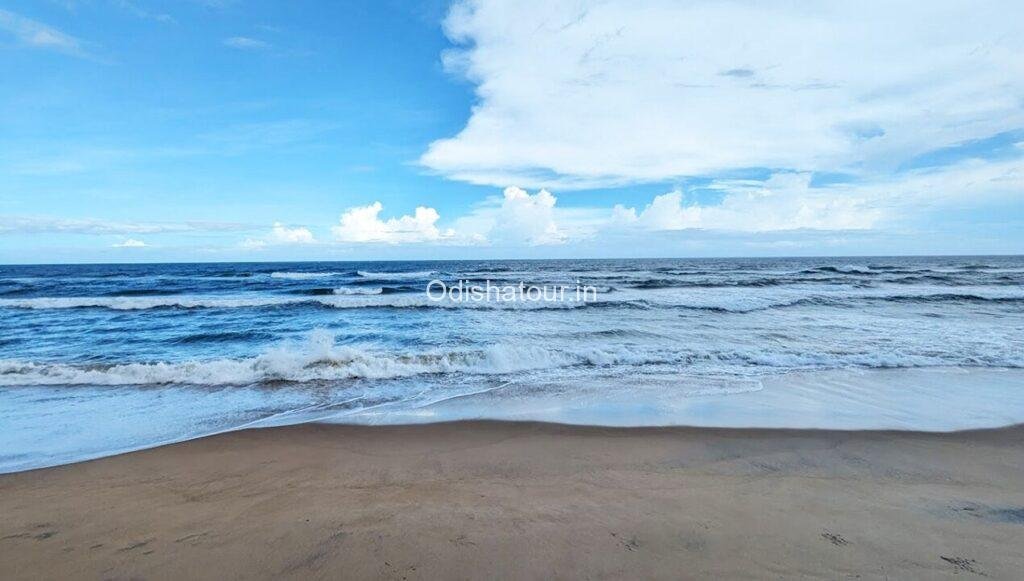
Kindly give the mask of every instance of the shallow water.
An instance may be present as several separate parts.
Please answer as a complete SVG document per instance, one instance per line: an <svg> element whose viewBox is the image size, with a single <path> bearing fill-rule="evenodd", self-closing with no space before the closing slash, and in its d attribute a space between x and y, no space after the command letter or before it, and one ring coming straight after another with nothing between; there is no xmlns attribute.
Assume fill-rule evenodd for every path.
<svg viewBox="0 0 1024 581"><path fill-rule="evenodd" d="M0 472L69 462L245 426L312 421L398 423L471 418L524 419L612 425L684 425L946 430L1007 425L1024 419L1024 263L1022 257L870 258L323 263L48 266L0 266ZM432 279L483 285L567 286L566 300L431 301L423 291ZM577 284L597 289L597 301L572 300Z"/></svg>

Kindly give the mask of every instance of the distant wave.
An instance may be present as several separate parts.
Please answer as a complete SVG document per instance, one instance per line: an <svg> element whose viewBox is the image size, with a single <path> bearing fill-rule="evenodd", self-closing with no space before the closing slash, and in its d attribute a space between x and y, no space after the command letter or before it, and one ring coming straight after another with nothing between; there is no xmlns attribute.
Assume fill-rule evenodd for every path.
<svg viewBox="0 0 1024 581"><path fill-rule="evenodd" d="M839 307L846 306L852 307L865 301L869 302L916 303L924 304L935 303L963 303L1024 304L1024 296L987 296L972 294L937 293L929 294L902 294L872 295L840 294L830 295L795 296L772 298L740 297L732 299L711 299L702 301L667 303L655 303L643 301L654 308L669 308L724 313L748 313L783 308L806 306Z"/></svg>
<svg viewBox="0 0 1024 581"><path fill-rule="evenodd" d="M383 293L384 289L381 287L341 287L333 289L332 294L337 295L378 295Z"/></svg>
<svg viewBox="0 0 1024 581"><path fill-rule="evenodd" d="M975 277L966 277L962 274L942 273L931 271L910 271L906 274L888 271L883 273L875 273L868 279L852 279L841 275L808 277L793 276L787 277L734 277L730 279L702 279L658 278L638 279L618 281L629 288L642 289L680 288L750 288L794 286L801 285L845 285L857 288L866 285L883 285L887 284L908 285L927 285L960 286L981 284L1003 286L1021 284L1021 278L1007 275L982 279Z"/></svg>
<svg viewBox="0 0 1024 581"><path fill-rule="evenodd" d="M331 287L312 288L298 289L287 291L287 294L306 296L365 295L376 295L383 294L386 290L382 287L341 287L337 288Z"/></svg>
<svg viewBox="0 0 1024 581"><path fill-rule="evenodd" d="M117 297L134 297L157 296L166 296L178 294L181 291L169 289L122 289L107 293L106 296Z"/></svg>
<svg viewBox="0 0 1024 581"><path fill-rule="evenodd" d="M46 297L0 300L0 308L49 309L102 308L117 310L142 310L160 308L248 308L300 303L309 299L299 298L267 296L237 297L193 296L182 296L159 297Z"/></svg>
<svg viewBox="0 0 1024 581"><path fill-rule="evenodd" d="M867 266L854 265L837 266L826 266L813 269L822 272L829 272L847 274L872 274L876 272L873 269Z"/></svg>
<svg viewBox="0 0 1024 581"><path fill-rule="evenodd" d="M402 272L384 272L362 271L357 271L357 275L365 279L385 281L397 281L410 280L427 279L438 273L436 271L430 270L428 271Z"/></svg>
<svg viewBox="0 0 1024 581"><path fill-rule="evenodd" d="M592 306L611 306L615 303L599 301L590 303L566 301L519 301L463 302L446 300L431 301L423 293L409 293L401 294L397 291L387 292L382 289L369 289L377 292L335 293L333 288L329 294L321 295L315 291L311 296L291 296L269 295L224 297L220 296L120 297L46 297L11 299L0 299L0 308L14 308L43 310L52 309L103 308L115 310L143 310L165 308L196 309L208 308L215 309L276 307L307 304L339 309L383 308L508 309L565 309Z"/></svg>
<svg viewBox="0 0 1024 581"><path fill-rule="evenodd" d="M182 345L195 344L222 343L246 341L261 340L268 340L275 337L272 333L251 330L245 331L200 332L189 334L173 339L171 343Z"/></svg>
<svg viewBox="0 0 1024 581"><path fill-rule="evenodd" d="M812 280L788 278L775 278L766 277L757 278L730 280L694 280L657 278L638 280L624 281L629 288L640 289L685 288L722 288L745 287L758 288L763 287L780 286L812 282L816 283L829 282L821 279Z"/></svg>
<svg viewBox="0 0 1024 581"><path fill-rule="evenodd" d="M1024 297L1020 296L986 296L977 294L965 293L936 293L938 294L918 295L896 295L881 297L865 297L869 300L879 300L897 302L955 302L978 303L1024 303Z"/></svg>
<svg viewBox="0 0 1024 581"><path fill-rule="evenodd" d="M446 351L406 354L384 352L334 345L334 335L325 331L314 331L304 343L283 346L249 358L178 362L135 363L107 365L77 365L57 363L48 364L7 360L0 361L0 385L149 385L172 384L209 385L248 385L271 382L305 382L362 378L377 379L399 378L427 374L463 373L468 374L502 374L537 369L583 365L643 364L649 360L628 350L581 349L577 351L555 351L547 348L515 345L497 345L478 350Z"/></svg>
<svg viewBox="0 0 1024 581"><path fill-rule="evenodd" d="M864 276L890 275L897 274L913 274L934 272L926 268L921 269L880 265L854 265L835 266L830 265L809 268L799 271L798 274L809 275L830 274Z"/></svg>
<svg viewBox="0 0 1024 581"><path fill-rule="evenodd" d="M338 309L390 308L401 309L541 310L587 308L619 308L646 309L669 308L741 313L804 305L834 306L853 305L860 301L906 303L1024 303L1024 294L1010 289L986 291L965 287L958 294L939 289L917 292L895 292L872 288L847 292L756 294L719 293L711 289L699 289L703 292L651 295L634 293L630 295L615 293L616 299L602 298L592 302L560 301L431 301L422 293L410 292L407 287L342 287L338 289L309 289L298 291L301 296L268 295L216 296L183 295L157 296L0 298L0 308L47 309L102 308L116 310L142 310L166 308L199 309L267 308L301 305L310 305ZM607 295L612 289L606 286L601 293Z"/></svg>
<svg viewBox="0 0 1024 581"><path fill-rule="evenodd" d="M339 272L271 272L270 277L275 279L296 280L308 280L343 276L347 273Z"/></svg>

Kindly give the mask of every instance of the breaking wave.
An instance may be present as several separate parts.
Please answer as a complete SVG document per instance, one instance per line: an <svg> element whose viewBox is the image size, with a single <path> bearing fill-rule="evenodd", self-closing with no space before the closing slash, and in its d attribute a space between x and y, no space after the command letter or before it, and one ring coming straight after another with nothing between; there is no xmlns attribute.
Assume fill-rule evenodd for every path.
<svg viewBox="0 0 1024 581"><path fill-rule="evenodd" d="M792 292L760 294L718 292L711 289L698 289L666 294L636 294L614 293L616 299L602 298L615 290L610 287L602 287L597 301L586 302L571 300L497 300L485 301L431 300L411 287L351 287L302 289L289 295L223 296L193 296L187 295L0 298L0 308L44 310L55 309L100 308L115 310L144 310L165 308L196 309L272 308L305 305L337 309L362 309L366 308L405 309L539 310L614 307L632 309L682 309L715 312L742 313L798 306L851 306L864 302L986 304L1024 304L1024 293L1010 288L992 290L962 287L963 292L952 293L946 288L913 292L895 292L877 289L847 292L798 293Z"/></svg>
<svg viewBox="0 0 1024 581"><path fill-rule="evenodd" d="M436 271L430 270L428 271L402 272L384 272L362 271L357 271L357 275L363 279L385 281L397 281L412 280L427 279L438 273Z"/></svg>
<svg viewBox="0 0 1024 581"><path fill-rule="evenodd" d="M928 347L900 353L883 350L863 352L812 353L773 346L722 346L718 349L696 345L673 349L640 350L624 346L580 347L569 344L556 348L510 343L460 350L431 350L415 353L388 351L370 347L336 345L334 334L323 329L311 332L305 341L287 343L252 357L170 362L150 362L107 364L42 363L0 359L0 386L94 385L103 386L197 385L210 386L247 386L365 379L386 380L426 375L511 375L523 379L523 373L580 368L605 368L610 372L635 374L634 369L670 369L672 374L692 372L702 376L727 376L736 380L755 379L767 373L847 368L878 369L946 367L1024 368L1024 356L1010 349L983 355L954 352L938 353ZM235 339L226 335L212 334L186 338L190 341L218 341ZM577 371L557 371L560 377L576 377Z"/></svg>
<svg viewBox="0 0 1024 581"><path fill-rule="evenodd" d="M229 297L207 296L113 297L54 297L11 299L0 299L0 308L11 308L41 310L55 309L100 308L115 310L144 310L164 308L203 309L262 308L301 305L309 305L340 309L385 308L450 309L563 309L591 306L612 306L611 302L533 301L504 301L478 302L442 300L438 301L429 300L424 294L401 294L401 289L386 291L382 288L364 289L346 289L319 292L315 289L303 292L303 296L233 296Z"/></svg>
<svg viewBox="0 0 1024 581"><path fill-rule="evenodd" d="M355 288L353 287L342 287L333 289L332 294L337 295L378 295L383 293L384 289L381 287L364 287Z"/></svg>
<svg viewBox="0 0 1024 581"><path fill-rule="evenodd" d="M271 272L270 277L275 279L296 280L306 280L338 277L347 275L346 273L340 272Z"/></svg>
<svg viewBox="0 0 1024 581"><path fill-rule="evenodd" d="M274 382L304 382L353 379L392 379L427 374L463 373L468 374L503 374L537 369L584 365L642 364L651 360L627 350L601 349L583 349L576 351L561 351L522 345L497 345L477 350L400 354L336 345L330 332L320 330L311 332L306 342L278 347L255 357L201 361L79 365L58 363L41 363L0 360L0 385L13 386L66 385L152 385L171 384L194 385L249 385Z"/></svg>

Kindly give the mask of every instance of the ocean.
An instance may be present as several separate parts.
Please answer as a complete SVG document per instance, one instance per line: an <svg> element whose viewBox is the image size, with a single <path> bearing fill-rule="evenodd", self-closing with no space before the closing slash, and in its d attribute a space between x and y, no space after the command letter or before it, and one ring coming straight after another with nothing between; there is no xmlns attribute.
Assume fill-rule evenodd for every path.
<svg viewBox="0 0 1024 581"><path fill-rule="evenodd" d="M623 426L658 425L924 430L939 431L1000 426L1024 421L1024 257L881 257L867 258L556 260L0 266L0 473L73 462L235 429L315 421L378 424L485 418ZM492 285L516 290L516 294L479 300L426 294L432 280L435 289ZM579 301L578 286L594 294ZM562 297L543 290L565 287Z"/></svg>

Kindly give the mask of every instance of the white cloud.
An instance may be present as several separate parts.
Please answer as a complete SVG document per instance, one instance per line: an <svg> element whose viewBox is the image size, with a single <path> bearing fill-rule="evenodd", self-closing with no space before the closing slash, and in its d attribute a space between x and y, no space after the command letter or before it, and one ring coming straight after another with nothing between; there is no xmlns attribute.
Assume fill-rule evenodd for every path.
<svg viewBox="0 0 1024 581"><path fill-rule="evenodd" d="M683 193L677 190L657 197L639 214L635 209L618 206L613 210L613 219L623 223L636 225L651 230L680 230L693 228L717 230L756 232L805 229L822 230L857 230L873 228L884 215L878 207L872 207L863 196L853 195L839 196L829 189L813 189L809 187L810 178L808 174L786 174L775 174L763 183L723 183L715 186L727 192L719 205L685 204Z"/></svg>
<svg viewBox="0 0 1024 581"><path fill-rule="evenodd" d="M420 162L447 177L480 184L572 188L666 180L675 176L706 175L735 168L764 167L801 171L883 172L922 152L1024 126L1024 34L1020 34L1024 3L1008 0L980 4L958 0L935 0L923 11L918 3L871 0L854 3L836 0L807 4L784 1L738 2L654 0L626 1L475 0L455 4L444 26L449 37L462 47L444 55L446 64L475 83L478 101L465 128L457 136L433 142Z"/></svg>
<svg viewBox="0 0 1024 581"><path fill-rule="evenodd" d="M317 242L313 234L308 228L299 226L291 227L285 225L279 222L275 222L271 230L265 237L259 238L247 238L241 244L242 248L249 250L259 250L271 245L292 245L313 244Z"/></svg>
<svg viewBox="0 0 1024 581"><path fill-rule="evenodd" d="M414 214L382 220L378 217L384 206L379 201L366 206L350 208L341 215L339 224L331 229L337 241L362 243L375 242L391 244L441 241L454 235L452 230L440 231L436 225L440 217L436 209L421 206L416 208Z"/></svg>
<svg viewBox="0 0 1024 581"><path fill-rule="evenodd" d="M261 50L270 48L270 44L262 40L241 36L235 36L223 40L223 45L240 50Z"/></svg>
<svg viewBox="0 0 1024 581"><path fill-rule="evenodd" d="M87 57L88 53L84 50L81 41L52 27L0 8L0 31L5 31L15 37L18 42L24 45L36 48L51 50L74 56Z"/></svg>
<svg viewBox="0 0 1024 581"><path fill-rule="evenodd" d="M505 188L502 198L494 197L454 221L453 243L517 247L588 242L599 244L643 243L656 233L669 233L688 230L754 235L791 232L860 232L892 230L901 222L927 216L929 212L947 212L964 204L989 205L1022 199L1024 188L1024 159L993 161L972 160L949 166L904 173L892 178L813 186L810 173L778 172L763 180L716 180L700 189L722 196L713 203L688 202L687 197L697 198L696 191L675 190L655 197L641 209L621 206L559 208L555 197L544 189L532 195L517 187Z"/></svg>
<svg viewBox="0 0 1024 581"><path fill-rule="evenodd" d="M697 229L748 232L769 232L793 230L821 230L844 231L877 229L931 210L947 210L966 200L974 204L1020 199L1024 190L1024 161L1018 159L998 162L969 161L937 169L907 173L884 180L811 187L809 174L777 173L765 181L723 180L712 183L710 189L723 192L722 200L715 205L687 204L683 193L677 190L656 197L641 211L619 205L613 209L609 225L655 231Z"/></svg>
<svg viewBox="0 0 1024 581"><path fill-rule="evenodd" d="M268 245L268 243L265 239L255 238L245 238L239 245L240 249L251 251L256 251L265 249Z"/></svg>
<svg viewBox="0 0 1024 581"><path fill-rule="evenodd" d="M490 235L498 240L522 240L532 245L557 244L565 241L565 236L559 229L554 219L555 197L546 190L541 190L532 196L518 187L509 187L503 191L504 198L495 227Z"/></svg>
<svg viewBox="0 0 1024 581"><path fill-rule="evenodd" d="M557 198L544 189L532 195L517 187L507 187L503 192L501 199L493 198L488 203L477 208L467 216L456 221L456 229L462 240L472 240L478 243L489 243L503 245L512 245L523 244L534 246L541 245L560 244L567 241L568 235L559 225L556 215L560 213L556 206Z"/></svg>
<svg viewBox="0 0 1024 581"><path fill-rule="evenodd" d="M121 242L113 244L112 247L117 248L143 248L148 246L145 242L137 239L128 238Z"/></svg>
<svg viewBox="0 0 1024 581"><path fill-rule="evenodd" d="M285 244L307 244L314 243L315 239L311 231L304 227L296 227L290 228L278 222L273 225L270 237L272 241Z"/></svg>

